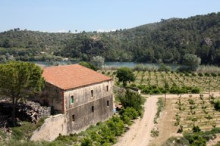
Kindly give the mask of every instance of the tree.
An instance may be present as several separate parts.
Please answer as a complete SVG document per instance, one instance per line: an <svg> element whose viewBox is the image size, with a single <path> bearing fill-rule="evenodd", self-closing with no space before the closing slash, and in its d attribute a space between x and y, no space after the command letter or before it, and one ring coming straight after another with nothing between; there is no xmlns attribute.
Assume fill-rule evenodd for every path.
<svg viewBox="0 0 220 146"><path fill-rule="evenodd" d="M95 66L87 62L83 61L84 62L79 62L79 65L81 65L88 68L96 71L97 69Z"/></svg>
<svg viewBox="0 0 220 146"><path fill-rule="evenodd" d="M42 76L42 72L41 68L33 63L23 62L9 62L5 64L0 64L0 94L8 97L12 99L13 110L12 113L13 126L15 126L15 114L16 106L19 100L23 98L28 98L29 96L34 94L41 90L43 86L44 81Z"/></svg>
<svg viewBox="0 0 220 146"><path fill-rule="evenodd" d="M131 82L129 81L134 81L135 79L134 73L133 73L131 69L126 67L121 67L123 68L118 69L116 73L116 77L118 78L119 82L123 82L123 86L126 87L128 81Z"/></svg>
<svg viewBox="0 0 220 146"><path fill-rule="evenodd" d="M142 111L142 106L144 103L144 98L140 95L137 93L127 90L126 91L125 95L121 95L120 94L119 99L122 105L125 109L129 107L134 108L139 114L140 116Z"/></svg>
<svg viewBox="0 0 220 146"><path fill-rule="evenodd" d="M188 69L192 71L196 71L199 66L201 62L201 59L195 55L191 54L188 54L184 55L182 64L185 65Z"/></svg>
<svg viewBox="0 0 220 146"><path fill-rule="evenodd" d="M91 63L92 64L98 68L100 69L104 64L105 60L102 56L94 56L93 58L92 56Z"/></svg>

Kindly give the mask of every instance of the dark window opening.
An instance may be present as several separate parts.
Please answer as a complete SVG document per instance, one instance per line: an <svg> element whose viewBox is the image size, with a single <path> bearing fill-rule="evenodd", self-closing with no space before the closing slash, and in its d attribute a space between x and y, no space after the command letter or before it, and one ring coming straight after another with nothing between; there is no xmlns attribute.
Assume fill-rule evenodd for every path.
<svg viewBox="0 0 220 146"><path fill-rule="evenodd" d="M91 97L93 97L93 90L91 90Z"/></svg>
<svg viewBox="0 0 220 146"><path fill-rule="evenodd" d="M71 96L70 101L71 104L73 104L74 100L74 96Z"/></svg>
<svg viewBox="0 0 220 146"><path fill-rule="evenodd" d="M75 121L75 115L72 115L72 121Z"/></svg>
<svg viewBox="0 0 220 146"><path fill-rule="evenodd" d="M107 93L109 90L109 86L106 86Z"/></svg>
<svg viewBox="0 0 220 146"><path fill-rule="evenodd" d="M94 107L93 105L91 110L92 110L93 113L94 111Z"/></svg>
<svg viewBox="0 0 220 146"><path fill-rule="evenodd" d="M107 106L109 106L109 100L107 100Z"/></svg>

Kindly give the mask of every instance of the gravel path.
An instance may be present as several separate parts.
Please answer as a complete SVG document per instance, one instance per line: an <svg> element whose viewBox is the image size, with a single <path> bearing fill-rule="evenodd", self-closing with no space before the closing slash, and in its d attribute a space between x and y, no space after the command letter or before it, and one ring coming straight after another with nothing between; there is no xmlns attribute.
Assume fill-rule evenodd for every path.
<svg viewBox="0 0 220 146"><path fill-rule="evenodd" d="M149 97L145 103L144 106L145 111L143 116L144 117L136 120L135 121L130 128L123 136L119 138L117 144L116 142L115 146L144 146L148 145L151 138L151 130L153 129L154 125L154 118L157 111L157 104L158 98L153 97Z"/></svg>

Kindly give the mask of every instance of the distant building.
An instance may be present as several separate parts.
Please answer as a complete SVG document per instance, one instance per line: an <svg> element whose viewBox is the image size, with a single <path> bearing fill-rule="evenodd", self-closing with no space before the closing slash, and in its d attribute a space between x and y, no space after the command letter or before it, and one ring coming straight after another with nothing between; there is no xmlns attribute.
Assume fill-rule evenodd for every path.
<svg viewBox="0 0 220 146"><path fill-rule="evenodd" d="M84 128L92 124L105 120L113 114L113 92L112 90L113 86L112 79L106 76L82 66L78 65L66 65L62 66L56 66L44 68L43 75L46 82L46 85L42 100L40 101L49 106L57 112L64 114L66 121L67 133L73 133L79 131Z"/></svg>

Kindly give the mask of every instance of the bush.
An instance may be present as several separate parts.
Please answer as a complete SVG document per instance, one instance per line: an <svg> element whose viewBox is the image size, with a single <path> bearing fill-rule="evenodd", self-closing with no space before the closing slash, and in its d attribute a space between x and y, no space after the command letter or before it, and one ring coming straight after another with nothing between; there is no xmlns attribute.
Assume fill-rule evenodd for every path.
<svg viewBox="0 0 220 146"><path fill-rule="evenodd" d="M159 71L163 71L167 72L171 70L171 68L170 67L165 65L166 64L161 64L158 70Z"/></svg>
<svg viewBox="0 0 220 146"><path fill-rule="evenodd" d="M201 130L199 126L193 126L192 131L195 132L200 132Z"/></svg>
<svg viewBox="0 0 220 146"><path fill-rule="evenodd" d="M152 129L151 132L151 136L154 137L158 137L159 135L159 131L155 129Z"/></svg>
<svg viewBox="0 0 220 146"><path fill-rule="evenodd" d="M186 138L182 137L172 137L168 139L162 146L186 146L190 145L188 140Z"/></svg>
<svg viewBox="0 0 220 146"><path fill-rule="evenodd" d="M136 119L139 115L137 111L133 108L131 107L129 107L120 111L121 118L124 122L126 124L131 125L131 120Z"/></svg>
<svg viewBox="0 0 220 146"><path fill-rule="evenodd" d="M158 123L157 122L158 117L159 119L160 113L164 107L164 102L162 98L159 98L158 102L157 103L157 112L154 119L154 123Z"/></svg>
<svg viewBox="0 0 220 146"><path fill-rule="evenodd" d="M220 100L218 100L214 102L214 106L215 110L220 111Z"/></svg>
<svg viewBox="0 0 220 146"><path fill-rule="evenodd" d="M184 137L185 138L189 141L190 145L201 146L205 146L206 144L206 139L202 137L201 133L194 133L190 134L185 134Z"/></svg>
<svg viewBox="0 0 220 146"><path fill-rule="evenodd" d="M198 75L196 73L192 73L192 77L193 75L194 77Z"/></svg>
<svg viewBox="0 0 220 146"><path fill-rule="evenodd" d="M210 74L209 73L205 73L205 76L210 76Z"/></svg>
<svg viewBox="0 0 220 146"><path fill-rule="evenodd" d="M197 94L195 93L200 93L200 89L197 87L195 87L191 89L191 93Z"/></svg>
<svg viewBox="0 0 220 146"><path fill-rule="evenodd" d="M140 116L141 114L143 109L142 105L144 104L145 100L142 96L135 92L134 92L127 90L125 94L126 95L123 95L119 96L119 99L121 103L124 108L132 107L133 108L137 111Z"/></svg>
<svg viewBox="0 0 220 146"><path fill-rule="evenodd" d="M201 78L203 75L202 73L198 73L198 74Z"/></svg>
<svg viewBox="0 0 220 146"><path fill-rule="evenodd" d="M37 124L32 123L28 122L23 122L22 121L21 126L17 127L13 127L12 130L12 138L16 140L26 139L26 140L30 138L34 130L35 130L39 127L44 123L44 118L43 118L39 120Z"/></svg>
<svg viewBox="0 0 220 146"><path fill-rule="evenodd" d="M215 77L218 75L215 73L211 73L212 76Z"/></svg>
<svg viewBox="0 0 220 146"><path fill-rule="evenodd" d="M81 146L92 146L93 144L92 140L90 138L86 137L87 138L83 138L81 141Z"/></svg>
<svg viewBox="0 0 220 146"><path fill-rule="evenodd" d="M96 71L97 69L95 66L88 62L86 62L82 61L84 62L79 62L79 65L81 65L88 68Z"/></svg>

